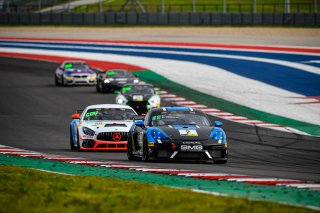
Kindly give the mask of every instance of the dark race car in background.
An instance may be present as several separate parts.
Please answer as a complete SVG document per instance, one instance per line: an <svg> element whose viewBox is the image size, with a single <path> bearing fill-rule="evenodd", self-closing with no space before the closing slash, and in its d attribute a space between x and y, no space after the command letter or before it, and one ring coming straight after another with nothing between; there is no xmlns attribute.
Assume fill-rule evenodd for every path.
<svg viewBox="0 0 320 213"><path fill-rule="evenodd" d="M129 132L128 139L127 155L129 160L135 160L140 159L144 161L160 159L181 160L197 160L212 161L216 163L226 163L228 158L227 143L226 135L221 127L222 123L217 120L213 126L205 114L198 109L183 107L164 107L152 109L145 116L144 121L140 120L136 120Z"/></svg>
<svg viewBox="0 0 320 213"><path fill-rule="evenodd" d="M104 73L99 73L97 77L97 83L96 88L97 92L106 92L111 93L117 90L120 90L125 84L132 83L138 83L139 79L134 75L126 70L116 69L112 69L114 70L109 70Z"/></svg>
<svg viewBox="0 0 320 213"><path fill-rule="evenodd" d="M141 84L127 84L121 89L119 93L116 97L116 103L119 104L124 104L128 105L134 109L138 114L142 114L147 112L148 110L153 108L160 107L160 103L161 101L160 96L156 93L153 85L149 84L143 84L139 83Z"/></svg>
<svg viewBox="0 0 320 213"><path fill-rule="evenodd" d="M92 70L90 68L85 62L81 61L65 61L56 69L55 76L55 84L64 86L69 85L95 85L96 83L96 73Z"/></svg>

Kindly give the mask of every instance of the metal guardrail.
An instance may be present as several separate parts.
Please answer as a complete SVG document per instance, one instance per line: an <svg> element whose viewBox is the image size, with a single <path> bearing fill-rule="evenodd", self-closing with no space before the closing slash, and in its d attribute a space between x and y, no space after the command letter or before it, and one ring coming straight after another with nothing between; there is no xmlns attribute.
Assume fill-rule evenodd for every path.
<svg viewBox="0 0 320 213"><path fill-rule="evenodd" d="M318 13L319 3L306 3L302 2L300 3L292 3L287 5L282 3L266 4L227 4L224 8L224 5L220 4L196 4L195 6L191 4L167 4L164 8L159 4L144 4L145 11L149 13L159 13L166 12L164 13L181 12L219 12L234 13L289 13ZM54 13L61 12L84 13L95 12L131 12L142 13L138 8L123 8L122 5L112 5L97 1L97 3L95 4L78 6L78 7L72 9L68 3L61 6L62 10L61 9L57 11L54 9L49 9L52 7L58 5L48 5L42 4L41 9L47 8L46 12L50 12ZM23 12L32 13L39 12L40 7L33 5L26 6L14 5L3 5L0 12L14 13L18 12Z"/></svg>

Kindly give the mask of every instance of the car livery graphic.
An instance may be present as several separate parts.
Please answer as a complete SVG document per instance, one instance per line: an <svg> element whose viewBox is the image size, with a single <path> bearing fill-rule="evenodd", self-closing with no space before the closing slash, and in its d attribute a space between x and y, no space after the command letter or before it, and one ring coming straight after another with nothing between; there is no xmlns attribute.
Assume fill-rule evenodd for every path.
<svg viewBox="0 0 320 213"><path fill-rule="evenodd" d="M144 161L159 159L182 160L198 160L211 161L215 163L226 163L228 158L227 142L226 135L222 128L222 123L216 120L213 126L205 114L198 109L183 107L162 107L152 109L148 112L143 120L136 120L134 125L131 128L128 137L128 144L127 155L129 160L135 160L140 159Z"/></svg>
<svg viewBox="0 0 320 213"><path fill-rule="evenodd" d="M135 111L130 107L125 105L109 104L103 104L101 105L92 105L87 107L81 114L77 113L72 116L73 120L70 124L70 148L73 150L126 150L127 148L128 133L130 129L133 124L133 118L137 115Z"/></svg>
<svg viewBox="0 0 320 213"><path fill-rule="evenodd" d="M55 76L55 84L64 86L71 85L95 85L96 83L96 74L85 62L81 61L65 61L56 69Z"/></svg>
<svg viewBox="0 0 320 213"><path fill-rule="evenodd" d="M125 104L130 106L139 114L146 113L149 109L153 108L160 107L160 103L161 101L160 96L156 93L153 85L149 84L126 84L120 91L118 95L116 97L116 103L119 104Z"/></svg>

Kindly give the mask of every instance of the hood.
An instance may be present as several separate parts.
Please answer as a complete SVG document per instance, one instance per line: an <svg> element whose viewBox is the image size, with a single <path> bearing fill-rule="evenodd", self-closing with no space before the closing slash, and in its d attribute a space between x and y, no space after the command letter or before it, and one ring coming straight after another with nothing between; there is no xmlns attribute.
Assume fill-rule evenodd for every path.
<svg viewBox="0 0 320 213"><path fill-rule="evenodd" d="M73 69L69 69L64 72L64 73L68 75L81 74L94 74L96 73L90 70Z"/></svg>
<svg viewBox="0 0 320 213"><path fill-rule="evenodd" d="M116 132L114 131L121 132L129 132L130 129L133 124L133 121L131 120L126 121L122 120L118 120L114 121L85 121L83 122L83 126L85 126L97 132Z"/></svg>
<svg viewBox="0 0 320 213"><path fill-rule="evenodd" d="M157 127L160 129L168 135L171 139L176 140L193 141L208 140L213 129L213 127L204 126L186 125L171 125L169 126L163 126Z"/></svg>

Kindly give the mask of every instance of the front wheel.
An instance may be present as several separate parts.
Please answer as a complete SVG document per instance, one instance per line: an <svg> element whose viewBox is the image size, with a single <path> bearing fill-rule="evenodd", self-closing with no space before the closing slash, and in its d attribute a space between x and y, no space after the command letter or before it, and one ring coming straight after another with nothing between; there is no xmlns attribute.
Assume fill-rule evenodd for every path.
<svg viewBox="0 0 320 213"><path fill-rule="evenodd" d="M130 134L128 138L127 151L127 156L128 160L135 161L133 160L138 160L138 159L135 155L134 157L133 150L133 143L132 145L133 141L131 136Z"/></svg>
<svg viewBox="0 0 320 213"><path fill-rule="evenodd" d="M58 86L59 84L57 76L55 74L55 85Z"/></svg>
<svg viewBox="0 0 320 213"><path fill-rule="evenodd" d="M79 137L79 133L77 131L77 150L80 151L81 151L80 146Z"/></svg>
<svg viewBox="0 0 320 213"><path fill-rule="evenodd" d="M142 161L146 161L145 162L149 161L149 153L148 142L146 136L144 136L143 145Z"/></svg>
<svg viewBox="0 0 320 213"><path fill-rule="evenodd" d="M97 92L101 92L101 89L99 83L100 85L99 81L97 81L96 86L96 90Z"/></svg>
<svg viewBox="0 0 320 213"><path fill-rule="evenodd" d="M74 144L72 133L72 129L71 128L73 127L70 127L70 149L73 150L77 150L77 149Z"/></svg>

